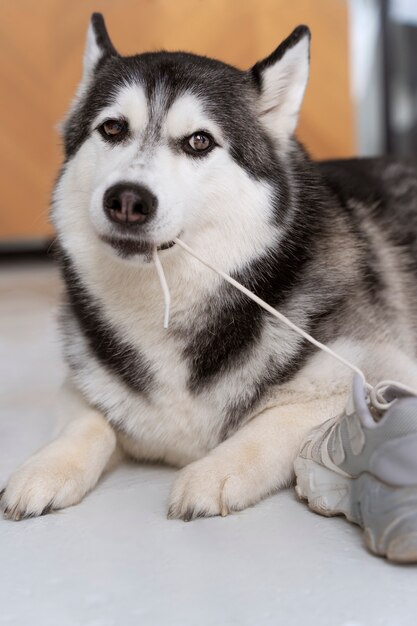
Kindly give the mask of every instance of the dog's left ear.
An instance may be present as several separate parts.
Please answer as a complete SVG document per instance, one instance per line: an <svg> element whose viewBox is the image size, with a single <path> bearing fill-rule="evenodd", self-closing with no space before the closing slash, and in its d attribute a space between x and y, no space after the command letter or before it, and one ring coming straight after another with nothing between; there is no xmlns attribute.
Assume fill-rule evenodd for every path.
<svg viewBox="0 0 417 626"><path fill-rule="evenodd" d="M285 141L294 133L298 120L298 116L307 82L309 70L310 31L307 26L300 25L292 32L269 57L257 63L250 71L253 80L259 91L258 111L261 121L275 138Z"/></svg>

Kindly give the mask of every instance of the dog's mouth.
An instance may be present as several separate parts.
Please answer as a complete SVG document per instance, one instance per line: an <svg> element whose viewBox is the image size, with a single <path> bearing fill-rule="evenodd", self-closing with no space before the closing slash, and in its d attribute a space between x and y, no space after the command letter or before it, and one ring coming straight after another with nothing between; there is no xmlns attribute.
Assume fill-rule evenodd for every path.
<svg viewBox="0 0 417 626"><path fill-rule="evenodd" d="M152 243L140 240L126 239L102 235L101 238L102 241L113 248L117 255L123 258L127 258L136 255L142 255L148 257L150 261L152 255L153 247L154 247ZM158 245L157 250L162 251L169 249L175 245L175 241L169 241Z"/></svg>
<svg viewBox="0 0 417 626"><path fill-rule="evenodd" d="M175 245L175 241L171 241L164 243L157 247L157 251L166 250L174 246Z"/></svg>

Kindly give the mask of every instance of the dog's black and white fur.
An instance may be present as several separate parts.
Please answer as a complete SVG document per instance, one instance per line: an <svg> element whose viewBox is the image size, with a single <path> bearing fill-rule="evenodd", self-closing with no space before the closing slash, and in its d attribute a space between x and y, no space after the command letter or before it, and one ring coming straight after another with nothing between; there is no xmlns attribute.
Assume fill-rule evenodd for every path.
<svg viewBox="0 0 417 626"><path fill-rule="evenodd" d="M416 287L417 179L414 169L388 160L313 163L293 135L308 76L310 33L301 25L269 57L245 71L193 54L160 52L122 58L111 44L101 16L94 14L89 30L82 81L63 127L65 158L53 195L53 220L57 231L66 292L61 321L69 372L60 404L67 423L58 438L26 462L12 476L2 497L7 518L19 519L77 503L95 484L119 448L138 459L161 461L183 468L173 487L168 516L189 519L243 509L292 480L292 462L307 431L343 409L351 382L351 372L312 347L171 242L177 235L207 259L229 273L306 330L364 369L371 383L386 377L416 385ZM106 194L117 185L148 195L150 206L134 208L131 225L117 203L106 206ZM172 296L170 327L163 330L163 297L150 252L157 244Z"/></svg>

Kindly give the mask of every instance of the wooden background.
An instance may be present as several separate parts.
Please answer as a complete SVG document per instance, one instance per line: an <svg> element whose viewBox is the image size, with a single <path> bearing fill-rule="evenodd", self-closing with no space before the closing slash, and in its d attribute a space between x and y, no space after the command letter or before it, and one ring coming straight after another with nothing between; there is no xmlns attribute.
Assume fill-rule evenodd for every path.
<svg viewBox="0 0 417 626"><path fill-rule="evenodd" d="M55 127L64 114L80 77L85 35L91 13L98 10L104 13L111 38L120 53L131 54L147 50L180 49L216 57L245 69L268 54L300 23L306 23L312 30L312 58L310 79L302 112L299 135L314 157L322 158L352 155L355 151L352 110L349 93L348 61L347 9L345 0L71 0L0 0L0 79L2 87L0 102L1 123L0 144L0 242L46 237L51 231L47 218L50 192L60 159L60 141Z"/></svg>

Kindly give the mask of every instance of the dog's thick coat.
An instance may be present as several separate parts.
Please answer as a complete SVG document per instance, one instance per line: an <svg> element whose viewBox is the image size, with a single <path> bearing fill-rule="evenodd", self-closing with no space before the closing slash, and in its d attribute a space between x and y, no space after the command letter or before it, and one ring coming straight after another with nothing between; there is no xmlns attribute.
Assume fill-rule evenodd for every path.
<svg viewBox="0 0 417 626"><path fill-rule="evenodd" d="M69 375L60 405L68 424L57 439L34 456L11 477L3 497L7 517L18 519L76 503L94 486L118 446L134 457L185 466L174 485L168 515L185 519L242 509L292 480L292 461L308 429L342 410L350 386L351 372L322 354L170 242L178 236L295 322L362 368L371 382L388 377L416 385L417 293L417 177L414 169L389 160L313 163L293 135L308 76L310 34L306 27L298 27L271 56L244 72L220 62L191 54L159 52L121 58L111 43L100 15L94 15L89 29L82 81L63 127L65 158L53 195L53 220L57 231L66 293L61 319ZM155 200L155 211L139 227L113 223L102 206L106 192L115 185L143 187ZM163 297L149 251L157 244L172 296L170 329L163 330ZM209 149L197 152L194 138L210 142Z"/></svg>

